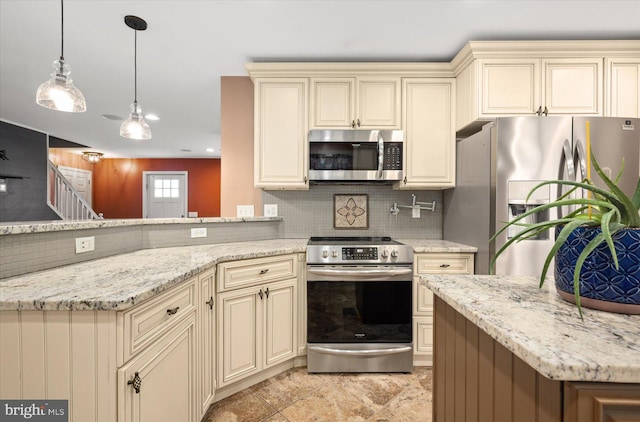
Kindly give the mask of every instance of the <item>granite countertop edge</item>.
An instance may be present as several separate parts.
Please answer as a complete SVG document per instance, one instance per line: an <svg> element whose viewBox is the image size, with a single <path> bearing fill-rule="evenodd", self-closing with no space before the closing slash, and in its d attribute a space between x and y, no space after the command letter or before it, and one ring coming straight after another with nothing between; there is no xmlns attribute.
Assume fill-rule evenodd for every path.
<svg viewBox="0 0 640 422"><path fill-rule="evenodd" d="M423 275L420 280L436 295L495 340L545 377L553 380L630 383L640 383L640 344L636 341L640 336L640 316L613 314L583 308L584 320L580 320L575 306L562 300L555 291L552 280L548 281L543 288L538 288L538 280L532 277L500 276L455 276Z"/></svg>
<svg viewBox="0 0 640 422"><path fill-rule="evenodd" d="M280 239L188 246L146 249L31 273L0 279L0 311L85 310L119 311L128 309L191 278L201 272L210 269L220 262L306 252L308 239L285 239ZM475 248L443 240L403 239L402 242L411 245L416 252L474 252Z"/></svg>
<svg viewBox="0 0 640 422"><path fill-rule="evenodd" d="M55 232L73 230L90 229L131 226L154 225L179 224L204 224L258 222L283 221L283 217L192 217L188 218L159 218L145 219L141 218L123 219L111 219L76 221L46 221L28 222L0 223L0 236L5 235Z"/></svg>

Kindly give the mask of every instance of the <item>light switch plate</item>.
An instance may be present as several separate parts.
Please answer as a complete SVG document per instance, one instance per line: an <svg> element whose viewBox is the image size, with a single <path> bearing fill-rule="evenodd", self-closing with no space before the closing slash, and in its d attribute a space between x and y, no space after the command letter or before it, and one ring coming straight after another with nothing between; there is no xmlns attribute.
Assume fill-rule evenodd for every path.
<svg viewBox="0 0 640 422"><path fill-rule="evenodd" d="M95 250L95 239L94 235L89 237L75 238L75 253L78 254L93 251Z"/></svg>
<svg viewBox="0 0 640 422"><path fill-rule="evenodd" d="M237 208L237 217L253 217L254 215L254 206L252 205L238 205Z"/></svg>
<svg viewBox="0 0 640 422"><path fill-rule="evenodd" d="M207 228L191 228L191 238L202 238L207 237Z"/></svg>
<svg viewBox="0 0 640 422"><path fill-rule="evenodd" d="M264 208L263 215L265 217L276 217L278 214L278 205L276 204L264 204Z"/></svg>

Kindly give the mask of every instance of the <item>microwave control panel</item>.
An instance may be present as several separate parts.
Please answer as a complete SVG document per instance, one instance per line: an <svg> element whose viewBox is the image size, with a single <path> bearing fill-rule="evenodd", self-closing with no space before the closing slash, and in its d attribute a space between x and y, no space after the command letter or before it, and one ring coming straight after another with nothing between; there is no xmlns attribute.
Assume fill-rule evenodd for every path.
<svg viewBox="0 0 640 422"><path fill-rule="evenodd" d="M397 143L393 142L391 143L385 143L384 148L384 170L402 170L402 143Z"/></svg>

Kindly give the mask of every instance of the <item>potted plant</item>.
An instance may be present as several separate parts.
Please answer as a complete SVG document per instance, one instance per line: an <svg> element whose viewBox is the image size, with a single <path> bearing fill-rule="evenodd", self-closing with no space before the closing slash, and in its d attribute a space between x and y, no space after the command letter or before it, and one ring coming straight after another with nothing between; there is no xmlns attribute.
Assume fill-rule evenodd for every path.
<svg viewBox="0 0 640 422"><path fill-rule="evenodd" d="M593 155L591 161L595 170L609 189L597 187L589 177L582 181L556 180L545 181L535 186L528 195L527 201L534 191L545 185L568 186L569 190L554 201L531 209L505 225L492 239L511 226L518 226L523 229L509 239L496 253L491 262L490 273L494 273L496 259L512 244L534 236L546 230L554 229L556 239L546 258L540 277L540 288L544 284L549 266L555 257L555 279L557 291L565 299L576 303L582 319L581 303L588 307L615 312L640 314L640 177L631 198L616 185L624 169L621 169L614 181L603 172ZM558 209L569 206L576 207L574 211L556 219L534 223L524 223L528 216L553 208ZM581 190L591 195L574 198L574 193Z"/></svg>

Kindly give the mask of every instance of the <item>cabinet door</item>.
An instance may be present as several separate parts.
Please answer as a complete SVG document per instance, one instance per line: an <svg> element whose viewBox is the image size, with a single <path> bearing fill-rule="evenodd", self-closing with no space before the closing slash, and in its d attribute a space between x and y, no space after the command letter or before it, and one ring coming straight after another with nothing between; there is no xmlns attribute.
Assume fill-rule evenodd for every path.
<svg viewBox="0 0 640 422"><path fill-rule="evenodd" d="M603 58L591 59L548 59L542 60L543 74L543 108L547 108L549 114L572 114L603 115Z"/></svg>
<svg viewBox="0 0 640 422"><path fill-rule="evenodd" d="M355 118L355 78L317 78L311 80L311 128L351 128Z"/></svg>
<svg viewBox="0 0 640 422"><path fill-rule="evenodd" d="M487 59L480 61L480 66L482 85L481 90L481 116L512 115L533 115L541 105L540 96L540 59Z"/></svg>
<svg viewBox="0 0 640 422"><path fill-rule="evenodd" d="M125 422L172 422L179 421L194 422L199 420L200 416L196 409L196 347L195 324L196 316L195 312L183 320L165 336L160 339L144 352L135 357L118 371L118 420ZM139 392L135 391L134 384L127 384L134 381L139 382Z"/></svg>
<svg viewBox="0 0 640 422"><path fill-rule="evenodd" d="M296 280L293 279L286 282L274 283L270 284L265 287L265 294L262 301L264 312L265 367L267 367L287 359L293 358L296 354L296 334L297 326L295 318L296 314L295 304L296 286L295 287Z"/></svg>
<svg viewBox="0 0 640 422"><path fill-rule="evenodd" d="M455 80L451 78L435 78L431 79L421 78L409 78L403 80L403 126L405 133L405 151L404 155L405 171L405 179L394 187L401 189L440 189L455 186L455 123L453 114L455 93Z"/></svg>
<svg viewBox="0 0 640 422"><path fill-rule="evenodd" d="M253 287L217 294L218 318L218 387L221 387L261 370L262 345L261 328L262 317L257 314L262 310L259 303L258 288Z"/></svg>
<svg viewBox="0 0 640 422"><path fill-rule="evenodd" d="M307 129L308 113L307 109L308 89L308 80L304 78L255 78L255 98L254 111L255 115L254 152L254 186L268 189L308 189L307 176L308 161L307 152Z"/></svg>
<svg viewBox="0 0 640 422"><path fill-rule="evenodd" d="M357 128L371 128L373 129L384 128L390 129L395 128L400 128L401 96L401 89L400 78L358 78L358 89L357 110L355 114Z"/></svg>
<svg viewBox="0 0 640 422"><path fill-rule="evenodd" d="M625 117L636 118L640 117L640 58L608 58L606 61L606 104L607 106L605 112L607 116L616 117Z"/></svg>
<svg viewBox="0 0 640 422"><path fill-rule="evenodd" d="M414 317L413 322L414 354L417 355L423 355L418 357L418 360L422 366L431 366L433 358L433 321L432 317Z"/></svg>
<svg viewBox="0 0 640 422"><path fill-rule="evenodd" d="M214 398L216 383L216 350L215 343L216 339L215 334L215 270L208 270L199 275L199 284L200 288L199 297L198 319L199 323L199 334L198 339L199 343L198 398L200 417L204 415Z"/></svg>

